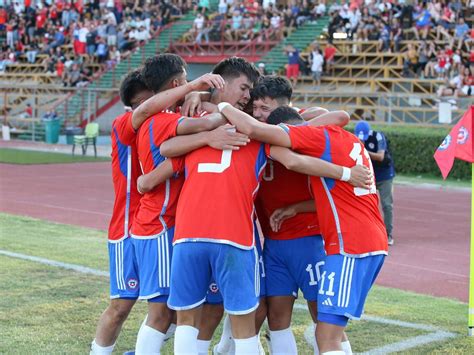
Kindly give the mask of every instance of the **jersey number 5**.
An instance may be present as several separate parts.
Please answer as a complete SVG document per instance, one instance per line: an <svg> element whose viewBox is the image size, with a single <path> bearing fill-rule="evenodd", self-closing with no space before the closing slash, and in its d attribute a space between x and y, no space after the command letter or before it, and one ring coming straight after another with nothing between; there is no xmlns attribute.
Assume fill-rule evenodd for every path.
<svg viewBox="0 0 474 355"><path fill-rule="evenodd" d="M232 150L224 150L222 151L221 162L219 163L199 163L198 166L198 173L223 173L226 169L230 167L231 164Z"/></svg>
<svg viewBox="0 0 474 355"><path fill-rule="evenodd" d="M355 161L357 165L364 165L363 160L362 151L368 162L370 170L374 177L374 173L373 168L370 157L366 149L363 148L361 143L354 143L353 148L350 153L349 156ZM356 187L354 189L354 194L357 196L361 196L369 194L376 194L376 188L374 180L372 178L372 182L369 189L360 188Z"/></svg>

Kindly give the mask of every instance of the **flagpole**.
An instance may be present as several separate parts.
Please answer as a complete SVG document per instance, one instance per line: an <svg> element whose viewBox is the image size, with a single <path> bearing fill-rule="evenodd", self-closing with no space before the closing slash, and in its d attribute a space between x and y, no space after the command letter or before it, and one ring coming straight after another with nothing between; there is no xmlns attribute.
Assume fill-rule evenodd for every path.
<svg viewBox="0 0 474 355"><path fill-rule="evenodd" d="M472 170L471 177L471 186L472 184L471 193L471 228L470 251L470 276L469 299L469 304L468 327L468 332L469 336L474 336L474 163L471 163Z"/></svg>

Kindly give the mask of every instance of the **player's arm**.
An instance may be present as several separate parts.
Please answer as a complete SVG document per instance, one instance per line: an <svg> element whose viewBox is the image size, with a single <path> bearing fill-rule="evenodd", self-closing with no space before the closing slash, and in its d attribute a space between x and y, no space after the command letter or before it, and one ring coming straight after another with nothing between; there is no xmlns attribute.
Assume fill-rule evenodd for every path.
<svg viewBox="0 0 474 355"><path fill-rule="evenodd" d="M139 176L137 180L137 189L140 194L146 193L154 189L155 187L164 182L169 178L171 178L175 172L176 164L174 167L171 159L167 159L161 163L149 173Z"/></svg>
<svg viewBox="0 0 474 355"><path fill-rule="evenodd" d="M280 127L260 122L244 112L237 109L228 103L220 103L218 106L220 111L227 119L232 124L236 127L238 131L250 137L250 138L258 140L262 142L285 147L291 147L291 141L289 135Z"/></svg>
<svg viewBox="0 0 474 355"><path fill-rule="evenodd" d="M329 112L328 110L321 107L311 107L309 108L304 110L304 112L300 113L301 117L306 121L308 121L318 117L321 115Z"/></svg>
<svg viewBox="0 0 474 355"><path fill-rule="evenodd" d="M368 152L371 159L371 160L376 161L380 161L380 162L384 160L385 152L385 150L379 150L378 152L374 152L366 151Z"/></svg>
<svg viewBox="0 0 474 355"><path fill-rule="evenodd" d="M333 111L322 114L312 120L308 121L308 125L315 126L332 125L336 125L342 127L346 126L350 120L350 115L345 111Z"/></svg>
<svg viewBox="0 0 474 355"><path fill-rule="evenodd" d="M173 88L156 94L144 102L133 112L132 121L132 126L137 130L145 120L155 114L156 114L173 105L187 94L191 92L209 88L223 88L225 84L224 80L220 75L212 74L206 74L184 85Z"/></svg>
<svg viewBox="0 0 474 355"><path fill-rule="evenodd" d="M187 135L201 132L206 131L210 131L228 122L220 113L213 113L201 118L186 118L182 119L177 127L176 131L177 135Z"/></svg>
<svg viewBox="0 0 474 355"><path fill-rule="evenodd" d="M167 157L177 157L188 153L204 146L208 146L222 150L227 149L234 150L238 150L241 146L245 146L250 140L246 135L236 132L234 127L229 124L226 124L211 131L207 131L189 135L178 136L165 141L160 147L160 155Z"/></svg>
<svg viewBox="0 0 474 355"><path fill-rule="evenodd" d="M278 232L284 220L288 219L300 213L316 212L315 200L307 200L303 201L291 205L280 208L275 210L270 217L269 221L271 227L274 232Z"/></svg>
<svg viewBox="0 0 474 355"><path fill-rule="evenodd" d="M307 175L320 176L348 182L355 187L368 188L372 185L373 177L370 169L360 165L356 165L351 168L344 167L316 158L296 153L288 148L273 146L270 149L270 154L272 158L278 161L288 169Z"/></svg>

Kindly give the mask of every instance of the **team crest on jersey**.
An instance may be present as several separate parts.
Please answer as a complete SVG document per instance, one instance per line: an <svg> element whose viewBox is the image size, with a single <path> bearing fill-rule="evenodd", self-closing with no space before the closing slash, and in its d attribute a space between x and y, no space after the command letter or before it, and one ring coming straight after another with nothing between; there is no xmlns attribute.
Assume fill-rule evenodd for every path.
<svg viewBox="0 0 474 355"><path fill-rule="evenodd" d="M469 135L469 133L468 129L463 126L461 126L458 132L457 139L457 143L460 144L465 144L468 139Z"/></svg>
<svg viewBox="0 0 474 355"><path fill-rule="evenodd" d="M371 143L368 144L368 146L370 149L374 149L375 148L375 144L371 142Z"/></svg>
<svg viewBox="0 0 474 355"><path fill-rule="evenodd" d="M129 288L131 289L135 289L138 285L138 281L135 279L129 279L127 283Z"/></svg>
<svg viewBox="0 0 474 355"><path fill-rule="evenodd" d="M213 293L217 293L219 291L218 287L216 283L211 283L209 286L209 290Z"/></svg>
<svg viewBox="0 0 474 355"><path fill-rule="evenodd" d="M440 151L446 150L449 146L451 142L452 139L450 135L449 135L445 137L445 138L439 147L438 150L442 150Z"/></svg>

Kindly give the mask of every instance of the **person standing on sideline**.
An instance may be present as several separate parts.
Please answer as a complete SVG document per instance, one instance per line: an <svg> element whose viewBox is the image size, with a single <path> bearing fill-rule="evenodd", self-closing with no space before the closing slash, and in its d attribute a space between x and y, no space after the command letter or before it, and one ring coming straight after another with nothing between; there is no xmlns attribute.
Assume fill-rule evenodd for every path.
<svg viewBox="0 0 474 355"><path fill-rule="evenodd" d="M290 44L286 46L284 50L287 56L288 60L288 62L286 70L286 77L292 82L293 88L296 86L298 78L300 73L299 66L299 51L292 45Z"/></svg>
<svg viewBox="0 0 474 355"><path fill-rule="evenodd" d="M383 215L387 233L389 246L394 244L392 232L393 228L393 179L395 175L394 163L388 142L385 136L382 132L372 130L370 124L365 121L359 121L355 127L355 135L362 141L369 154L373 164L376 181L376 187L379 193L383 211Z"/></svg>

